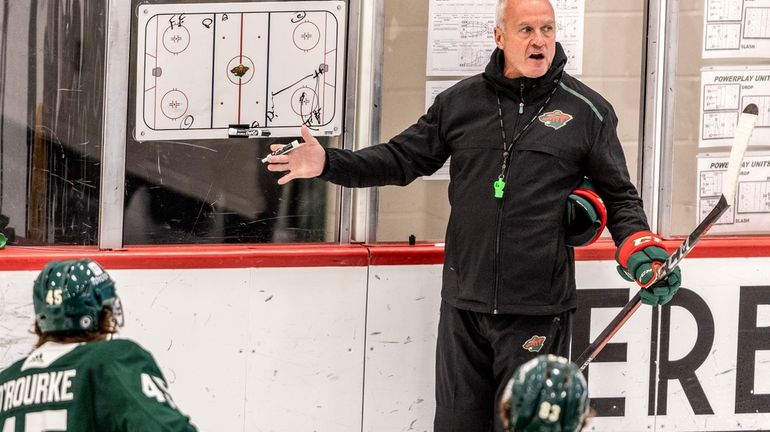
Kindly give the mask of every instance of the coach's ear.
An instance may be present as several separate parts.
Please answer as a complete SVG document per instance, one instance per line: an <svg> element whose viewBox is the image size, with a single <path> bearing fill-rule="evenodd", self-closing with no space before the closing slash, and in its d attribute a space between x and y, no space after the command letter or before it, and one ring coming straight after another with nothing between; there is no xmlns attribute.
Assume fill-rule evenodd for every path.
<svg viewBox="0 0 770 432"><path fill-rule="evenodd" d="M587 246L596 241L600 236L607 223L607 211L602 200L586 177L581 185L570 194L567 201L567 205L565 213L566 223L566 245L572 247Z"/></svg>

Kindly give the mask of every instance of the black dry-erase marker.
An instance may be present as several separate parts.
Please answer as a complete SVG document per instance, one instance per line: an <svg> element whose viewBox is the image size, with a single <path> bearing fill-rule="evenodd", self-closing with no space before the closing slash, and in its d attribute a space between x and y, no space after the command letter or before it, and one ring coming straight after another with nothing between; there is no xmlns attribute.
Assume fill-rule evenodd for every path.
<svg viewBox="0 0 770 432"><path fill-rule="evenodd" d="M295 140L290 143L285 145L279 149L273 152L268 156L262 159L261 160L262 163L267 163L267 160L269 156L276 156L288 153L289 152L298 147L301 144L297 141L299 140Z"/></svg>
<svg viewBox="0 0 770 432"><path fill-rule="evenodd" d="M228 128L228 138L248 138L267 137L271 135L269 130L253 127L249 125L235 124L231 124Z"/></svg>

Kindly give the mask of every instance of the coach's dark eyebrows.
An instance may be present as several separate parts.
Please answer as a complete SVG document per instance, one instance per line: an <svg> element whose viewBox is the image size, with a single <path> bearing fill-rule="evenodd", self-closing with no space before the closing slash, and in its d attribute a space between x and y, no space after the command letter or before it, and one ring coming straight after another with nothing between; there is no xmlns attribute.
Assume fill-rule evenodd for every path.
<svg viewBox="0 0 770 432"><path fill-rule="evenodd" d="M515 24L516 28L524 28L528 27L531 28L536 28L536 26L528 21L524 20ZM554 28L556 27L556 23L555 19L551 19L541 24L539 28L545 27L546 26L550 26Z"/></svg>

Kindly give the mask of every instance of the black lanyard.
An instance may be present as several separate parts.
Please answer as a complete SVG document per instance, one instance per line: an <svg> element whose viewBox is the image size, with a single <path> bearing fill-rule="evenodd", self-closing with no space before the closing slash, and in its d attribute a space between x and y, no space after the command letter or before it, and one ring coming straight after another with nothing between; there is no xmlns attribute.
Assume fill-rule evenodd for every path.
<svg viewBox="0 0 770 432"><path fill-rule="evenodd" d="M501 170L497 180L493 182L494 194L495 198L502 199L505 186L505 175L509 157L515 143L521 138L524 133L540 115L548 104L558 88L561 80L559 80L544 102L535 114L511 141L510 144L506 144L506 137L501 103L498 92L496 92L497 101L503 147L503 154ZM523 99L521 103L523 104Z"/></svg>

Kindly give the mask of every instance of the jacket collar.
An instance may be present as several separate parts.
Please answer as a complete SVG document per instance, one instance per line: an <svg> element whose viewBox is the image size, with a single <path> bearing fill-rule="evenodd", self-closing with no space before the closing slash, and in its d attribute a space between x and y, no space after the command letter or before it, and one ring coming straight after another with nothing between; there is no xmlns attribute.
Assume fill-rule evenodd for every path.
<svg viewBox="0 0 770 432"><path fill-rule="evenodd" d="M523 94L525 103L529 104L547 96L560 79L564 71L567 59L561 44L557 42L555 54L551 67L543 76L536 78L523 77L512 79L505 77L503 73L504 65L504 58L503 51L496 47L493 52L483 74L483 78L494 87L497 92L520 102Z"/></svg>

